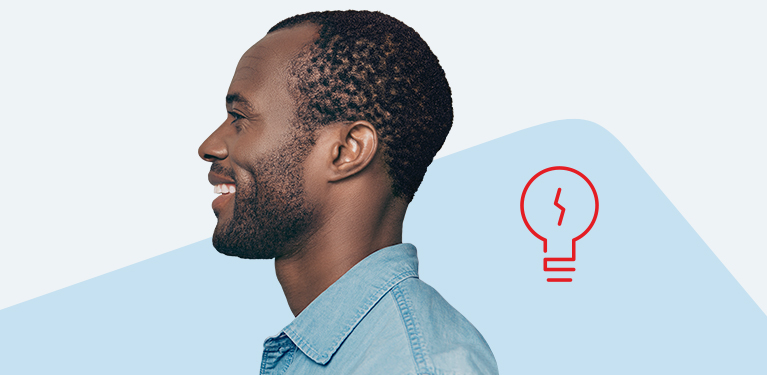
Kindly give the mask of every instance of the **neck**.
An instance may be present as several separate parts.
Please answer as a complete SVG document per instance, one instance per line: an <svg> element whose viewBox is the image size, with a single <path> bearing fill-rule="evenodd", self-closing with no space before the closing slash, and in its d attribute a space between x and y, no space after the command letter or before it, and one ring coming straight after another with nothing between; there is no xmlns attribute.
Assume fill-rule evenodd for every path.
<svg viewBox="0 0 767 375"><path fill-rule="evenodd" d="M326 206L334 209L318 220L323 224L310 234L310 238L302 242L303 246L289 256L275 259L276 274L292 312L296 317L316 298L351 268L373 252L402 242L402 225L407 205L404 201L390 196L386 199L374 200L363 194L345 194L345 198Z"/></svg>

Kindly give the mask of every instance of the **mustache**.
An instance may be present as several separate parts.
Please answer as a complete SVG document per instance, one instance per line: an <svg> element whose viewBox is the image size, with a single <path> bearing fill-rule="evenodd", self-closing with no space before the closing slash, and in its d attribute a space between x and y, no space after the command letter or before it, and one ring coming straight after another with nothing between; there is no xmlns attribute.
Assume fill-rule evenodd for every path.
<svg viewBox="0 0 767 375"><path fill-rule="evenodd" d="M229 177L230 178L234 181L236 181L233 169L225 167L221 164L218 162L212 162L210 171L221 176Z"/></svg>

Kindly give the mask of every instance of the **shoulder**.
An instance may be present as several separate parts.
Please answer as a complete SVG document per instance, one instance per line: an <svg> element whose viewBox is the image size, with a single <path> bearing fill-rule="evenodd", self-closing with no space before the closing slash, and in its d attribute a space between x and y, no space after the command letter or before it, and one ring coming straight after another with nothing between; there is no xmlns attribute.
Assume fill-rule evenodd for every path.
<svg viewBox="0 0 767 375"><path fill-rule="evenodd" d="M498 374L497 366L491 350L482 336L470 322L446 301L434 288L417 278L409 278L399 283L390 290L387 297L393 300L409 345L419 374Z"/></svg>
<svg viewBox="0 0 767 375"><path fill-rule="evenodd" d="M479 332L434 289L418 278L407 278L394 285L365 315L342 344L328 365L327 370L336 373L412 375L473 375L498 374L497 366L491 350Z"/></svg>

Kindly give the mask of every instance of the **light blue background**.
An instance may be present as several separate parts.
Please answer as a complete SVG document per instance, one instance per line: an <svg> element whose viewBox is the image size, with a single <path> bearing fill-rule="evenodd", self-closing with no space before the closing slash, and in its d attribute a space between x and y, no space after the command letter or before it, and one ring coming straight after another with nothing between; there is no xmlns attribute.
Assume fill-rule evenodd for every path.
<svg viewBox="0 0 767 375"><path fill-rule="evenodd" d="M619 142L600 126L582 120L567 120L536 126L438 160L432 165L406 217L404 240L418 246L422 279L431 284L481 331L494 351L501 373L549 374L572 373L657 373L764 374L767 370L767 318ZM219 255L206 240L0 311L0 374L68 373L91 374L179 373L194 374L258 372L263 339L279 330L292 319L269 261L243 261ZM573 167L589 177L600 195L600 215L592 231L579 242L574 283L546 283L545 278L565 275L542 272L542 243L526 230L518 209L523 186L538 171L557 164ZM565 183L563 194L572 189Z"/></svg>

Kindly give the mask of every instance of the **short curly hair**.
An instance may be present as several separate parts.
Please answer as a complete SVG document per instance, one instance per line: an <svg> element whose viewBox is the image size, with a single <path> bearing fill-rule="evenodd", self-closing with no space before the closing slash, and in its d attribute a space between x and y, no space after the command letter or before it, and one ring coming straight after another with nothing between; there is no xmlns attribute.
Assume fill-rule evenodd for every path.
<svg viewBox="0 0 767 375"><path fill-rule="evenodd" d="M324 125L336 122L365 120L373 124L377 131L379 142L392 184L392 194L410 202L422 181L428 166L443 144L452 126L453 114L451 91L444 72L437 58L416 31L395 18L379 12L359 11L326 11L297 15L281 21L270 29L268 33L306 23L319 25L319 38L312 44L308 45L289 63L290 89L297 104L296 115L299 129L311 132Z"/></svg>

